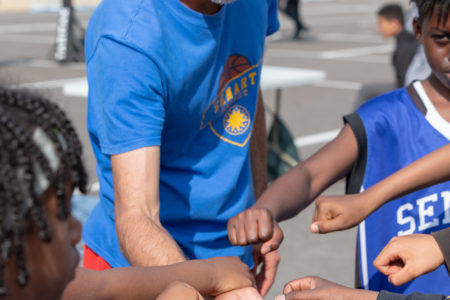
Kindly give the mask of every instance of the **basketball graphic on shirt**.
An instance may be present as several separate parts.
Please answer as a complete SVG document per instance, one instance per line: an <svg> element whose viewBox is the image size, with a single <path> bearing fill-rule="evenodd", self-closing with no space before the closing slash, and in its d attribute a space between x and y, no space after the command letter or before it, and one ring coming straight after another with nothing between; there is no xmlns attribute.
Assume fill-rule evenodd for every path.
<svg viewBox="0 0 450 300"><path fill-rule="evenodd" d="M232 135L239 135L245 132L249 128L250 122L250 116L247 110L243 106L239 105L234 105L226 112L224 118L223 123L224 121L224 127L227 132Z"/></svg>
<svg viewBox="0 0 450 300"><path fill-rule="evenodd" d="M228 82L233 78L244 72L253 66L250 63L247 58L241 55L233 55L228 58L228 59L223 69L223 71L220 78L219 85L219 91L221 91L227 83Z"/></svg>
<svg viewBox="0 0 450 300"><path fill-rule="evenodd" d="M233 54L225 60L222 69L218 78L218 91L203 112L200 125L200 129L209 128L213 134L223 141L239 147L245 147L250 139L253 126L252 124L256 110L256 103L258 96L258 90L262 61L252 64L249 59L242 55Z"/></svg>

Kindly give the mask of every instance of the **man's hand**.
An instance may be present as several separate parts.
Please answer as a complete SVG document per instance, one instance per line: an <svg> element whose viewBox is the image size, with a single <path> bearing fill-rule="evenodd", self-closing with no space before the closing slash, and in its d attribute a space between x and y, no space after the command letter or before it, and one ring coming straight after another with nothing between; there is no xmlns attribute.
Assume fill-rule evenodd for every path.
<svg viewBox="0 0 450 300"><path fill-rule="evenodd" d="M253 271L255 276L257 289L263 297L267 294L274 281L277 269L280 259L280 255L278 250L272 251L263 255L261 253L260 246L254 246L253 249L254 268Z"/></svg>
<svg viewBox="0 0 450 300"><path fill-rule="evenodd" d="M421 275L431 272L444 263L444 257L436 241L431 235L425 234L414 234L405 236L392 238L391 240L375 259L373 264L380 272L388 276L389 282L396 286L401 285Z"/></svg>
<svg viewBox="0 0 450 300"><path fill-rule="evenodd" d="M189 285L185 283L176 281L169 285L156 299L157 300L171 300L175 299L196 300L204 300L204 299L200 294L199 292Z"/></svg>
<svg viewBox="0 0 450 300"><path fill-rule="evenodd" d="M269 210L262 208L249 208L229 220L227 228L228 232L228 236L232 245L236 245L243 246L251 244L256 244L262 242L261 248L261 254L264 255L271 251L278 249L283 239L283 233L281 229L273 218Z"/></svg>
<svg viewBox="0 0 450 300"><path fill-rule="evenodd" d="M361 194L354 194L356 195L336 196L326 196L320 197L315 200L316 206L313 216L313 222L311 225L310 230L314 233L326 233L335 231L348 229L357 225L371 213L367 200L361 197Z"/></svg>
<svg viewBox="0 0 450 300"><path fill-rule="evenodd" d="M276 297L276 300L329 300L341 300L339 299L356 300L364 299L367 300L375 300L378 293L370 291L353 289L330 282L319 277L304 277L287 283L284 288L283 295Z"/></svg>
<svg viewBox="0 0 450 300"><path fill-rule="evenodd" d="M205 274L200 276L207 276L212 284L211 289L208 293L210 295L215 296L237 289L248 287L255 287L255 283L253 275L246 264L241 261L238 257L216 257L202 260L198 260L198 262L204 263L206 268Z"/></svg>
<svg viewBox="0 0 450 300"><path fill-rule="evenodd" d="M264 300L255 288L242 288L244 289L233 290L233 291L222 294L215 298L215 300Z"/></svg>

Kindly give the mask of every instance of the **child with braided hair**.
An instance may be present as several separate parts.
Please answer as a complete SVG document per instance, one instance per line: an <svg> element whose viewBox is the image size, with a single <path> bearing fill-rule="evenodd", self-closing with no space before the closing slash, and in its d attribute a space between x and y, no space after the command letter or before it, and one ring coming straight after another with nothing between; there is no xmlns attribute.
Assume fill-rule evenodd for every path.
<svg viewBox="0 0 450 300"><path fill-rule="evenodd" d="M73 190L77 187L82 193L86 192L87 175L81 160L82 148L75 130L66 116L54 103L30 92L0 87L0 299L154 299L167 288L171 295L178 292L183 299L202 299L201 295L219 295L233 290L249 288L255 284L247 266L236 257L221 257L204 260L194 260L164 267L146 268L120 268L108 271L94 271L77 268L79 259L75 246L81 239L81 224L70 214L70 201ZM183 286L189 289L174 288L173 281L186 282ZM164 294L159 299L168 299Z"/></svg>

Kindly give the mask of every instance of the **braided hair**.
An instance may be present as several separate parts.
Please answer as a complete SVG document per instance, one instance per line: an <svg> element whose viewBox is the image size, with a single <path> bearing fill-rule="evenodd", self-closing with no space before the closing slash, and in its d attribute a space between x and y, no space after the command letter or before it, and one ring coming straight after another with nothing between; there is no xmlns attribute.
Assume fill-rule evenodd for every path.
<svg viewBox="0 0 450 300"><path fill-rule="evenodd" d="M449 11L450 4L450 0L410 0L417 5L420 23L423 23L424 20L431 17L434 11L435 7L437 8L437 12L438 22L439 23L443 22L445 24L447 20Z"/></svg>
<svg viewBox="0 0 450 300"><path fill-rule="evenodd" d="M69 181L74 188L78 188L82 193L86 193L87 177L81 158L82 150L81 144L75 130L63 111L55 104L44 98L23 90L9 89L0 86L0 296L6 294L7 290L4 280L4 269L14 248L16 257L17 279L20 286L25 286L29 277L26 266L24 242L24 232L32 226L37 227L41 241L50 242L52 235L51 228L46 216L43 198L44 193L51 187L56 191L58 202L58 218L65 221L71 213L66 201L66 185Z"/></svg>

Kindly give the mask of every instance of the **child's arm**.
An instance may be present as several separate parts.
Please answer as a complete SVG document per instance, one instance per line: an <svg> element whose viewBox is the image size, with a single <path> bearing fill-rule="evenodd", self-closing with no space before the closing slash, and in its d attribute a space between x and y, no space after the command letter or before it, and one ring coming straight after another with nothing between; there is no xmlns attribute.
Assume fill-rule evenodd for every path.
<svg viewBox="0 0 450 300"><path fill-rule="evenodd" d="M357 142L350 125L346 124L338 136L315 154L295 167L275 181L262 195L252 207L232 218L228 224L228 235L232 244L237 245L245 245L262 241L267 241L260 249L263 254L278 247L283 237L281 231L275 223L295 216L306 207L326 188L349 173L357 158L358 152Z"/></svg>
<svg viewBox="0 0 450 300"><path fill-rule="evenodd" d="M423 294L415 293L408 295L393 293L385 291L378 292L367 290L349 288L323 279L319 277L304 277L290 282L286 284L283 293L283 295L276 297L276 300L336 300L344 299L349 300L428 300L441 300L448 299L444 295L430 294Z"/></svg>
<svg viewBox="0 0 450 300"><path fill-rule="evenodd" d="M316 208L311 227L311 231L317 233L325 233L338 230L348 229L358 224L370 214L388 201L422 188L445 181L450 180L450 143L403 168L360 194L341 196L329 196L321 197L316 200Z"/></svg>
<svg viewBox="0 0 450 300"><path fill-rule="evenodd" d="M276 300L307 300L311 299L320 300L337 300L341 299L352 300L377 300L378 292L366 290L349 288L326 280L319 277L309 276L294 280L286 284L283 291L283 295L276 298Z"/></svg>
<svg viewBox="0 0 450 300"><path fill-rule="evenodd" d="M116 268L104 271L96 271L78 268L75 279L71 281L65 290L62 299L67 300L73 299L94 300L111 299L115 300L124 299L156 299L172 282L177 281L183 282L191 286L202 294L214 296L237 289L254 286L254 279L247 266L236 257L217 257L203 260L191 260L167 266L143 267L132 267Z"/></svg>

